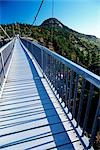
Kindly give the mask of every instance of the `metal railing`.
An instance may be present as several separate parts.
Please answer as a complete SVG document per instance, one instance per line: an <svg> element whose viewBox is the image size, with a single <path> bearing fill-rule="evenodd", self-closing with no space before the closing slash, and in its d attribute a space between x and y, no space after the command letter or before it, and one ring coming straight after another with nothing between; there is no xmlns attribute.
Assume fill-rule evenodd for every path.
<svg viewBox="0 0 100 150"><path fill-rule="evenodd" d="M13 39L0 39L0 48L12 40Z"/></svg>
<svg viewBox="0 0 100 150"><path fill-rule="evenodd" d="M7 71L10 61L12 55L12 51L14 44L14 39L2 47L0 49L0 92L1 90L4 79L6 76Z"/></svg>
<svg viewBox="0 0 100 150"><path fill-rule="evenodd" d="M99 129L99 112L100 104L99 97L100 81L100 77L73 62L61 56L54 52L53 52L46 48L34 42L29 41L21 38L22 43L25 45L35 58L38 63L40 66L44 74L50 82L53 88L54 89L65 104L65 108L67 105L68 111L69 114L71 111L72 116L71 120L75 119L76 123L75 127L76 129L79 125L80 126L82 130L81 135L82 138L84 135L88 135L89 139L89 144L86 148L86 149L90 148L93 144L97 133Z"/></svg>

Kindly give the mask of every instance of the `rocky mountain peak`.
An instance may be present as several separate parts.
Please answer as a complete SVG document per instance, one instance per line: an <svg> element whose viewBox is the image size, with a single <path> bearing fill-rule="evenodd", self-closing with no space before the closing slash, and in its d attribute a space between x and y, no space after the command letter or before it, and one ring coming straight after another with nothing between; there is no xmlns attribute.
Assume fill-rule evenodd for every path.
<svg viewBox="0 0 100 150"><path fill-rule="evenodd" d="M63 28L64 26L60 21L55 18L50 18L46 20L41 24L41 26L54 27Z"/></svg>

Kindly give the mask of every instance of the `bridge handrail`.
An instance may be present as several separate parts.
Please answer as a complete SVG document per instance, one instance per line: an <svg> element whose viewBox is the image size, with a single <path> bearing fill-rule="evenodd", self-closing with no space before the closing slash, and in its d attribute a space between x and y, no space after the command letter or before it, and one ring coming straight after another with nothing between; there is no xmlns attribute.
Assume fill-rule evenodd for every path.
<svg viewBox="0 0 100 150"><path fill-rule="evenodd" d="M11 44L13 39L10 40L12 41L10 41L4 45L0 48L0 54L8 45L9 47L10 42Z"/></svg>
<svg viewBox="0 0 100 150"><path fill-rule="evenodd" d="M85 78L87 80L94 85L100 89L100 77L92 72L73 62L68 59L63 57L63 56L60 55L55 52L54 52L43 46L38 44L39 43L33 42L32 43L47 53L57 59L64 64L74 71L78 74Z"/></svg>
<svg viewBox="0 0 100 150"><path fill-rule="evenodd" d="M73 62L68 59L63 57L63 56L60 55L55 52L54 52L43 46L38 44L39 43L33 42L32 41L33 44L41 49L47 53L60 61L74 71L78 74L85 78L87 80L94 85L100 89L100 77L92 72ZM29 40L26 41L31 42Z"/></svg>
<svg viewBox="0 0 100 150"><path fill-rule="evenodd" d="M0 96L1 94L3 82L6 77L7 70L9 65L12 54L12 50L14 45L14 40L16 39L12 39L12 40L0 48Z"/></svg>

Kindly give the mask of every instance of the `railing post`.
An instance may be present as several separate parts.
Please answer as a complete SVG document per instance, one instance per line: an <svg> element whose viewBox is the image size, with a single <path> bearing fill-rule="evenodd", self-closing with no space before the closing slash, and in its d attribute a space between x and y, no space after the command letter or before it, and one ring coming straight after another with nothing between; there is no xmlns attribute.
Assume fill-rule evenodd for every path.
<svg viewBox="0 0 100 150"><path fill-rule="evenodd" d="M2 66L3 70L4 77L5 79L5 71L4 66L4 62L2 54L2 52L0 53Z"/></svg>
<svg viewBox="0 0 100 150"><path fill-rule="evenodd" d="M68 73L68 69L67 67L66 74L66 92L65 99L67 107L68 105L68 92L69 90L68 87L69 89L68 84L68 80L69 76Z"/></svg>
<svg viewBox="0 0 100 150"><path fill-rule="evenodd" d="M83 126L83 131L82 136L84 136L84 133L86 129L89 115L91 105L93 94L94 87L93 84L90 84L90 90L89 91L87 104L86 109L84 121Z"/></svg>
<svg viewBox="0 0 100 150"><path fill-rule="evenodd" d="M43 55L44 51L42 46L41 48L41 65L43 77L44 77L44 59Z"/></svg>
<svg viewBox="0 0 100 150"><path fill-rule="evenodd" d="M33 46L31 41L31 51L32 53Z"/></svg>
<svg viewBox="0 0 100 150"><path fill-rule="evenodd" d="M68 112L72 111L71 110L71 106L72 97L72 93L73 81L74 76L73 78L74 74L74 73L71 69L70 72L71 70L70 75L70 84L69 91L68 104Z"/></svg>
<svg viewBox="0 0 100 150"><path fill-rule="evenodd" d="M28 50L28 41L26 41L26 46Z"/></svg>
<svg viewBox="0 0 100 150"><path fill-rule="evenodd" d="M76 74L76 78L74 91L74 98L73 102L72 115L72 119L75 118L75 114L76 106L76 100L77 96L78 84L79 76L80 75Z"/></svg>
<svg viewBox="0 0 100 150"><path fill-rule="evenodd" d="M95 137L97 124L97 118L99 117L100 113L100 99L99 99L97 108L94 120L92 128L91 136L88 148L90 148L93 144L94 139Z"/></svg>
<svg viewBox="0 0 100 150"><path fill-rule="evenodd" d="M77 128L80 123L82 110L83 102L84 97L84 93L85 89L86 81L87 80L83 79L82 84L80 97L79 104L78 112L77 117L77 126L76 126Z"/></svg>

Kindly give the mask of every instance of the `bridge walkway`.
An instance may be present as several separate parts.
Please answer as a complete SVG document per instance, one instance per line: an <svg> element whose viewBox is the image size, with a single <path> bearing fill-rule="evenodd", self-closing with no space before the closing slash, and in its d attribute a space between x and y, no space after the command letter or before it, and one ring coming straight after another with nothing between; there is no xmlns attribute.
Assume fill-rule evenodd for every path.
<svg viewBox="0 0 100 150"><path fill-rule="evenodd" d="M28 149L26 150L32 149L36 150L55 149L63 150L66 149L70 150L79 149L79 150L84 149L75 132L73 129L69 120L65 114L60 104L53 93L45 79L41 76L39 74L35 62L33 63L28 55L24 49L22 48L20 43L18 39L17 39L15 43L11 64L7 79L4 88L1 100L0 101L0 149L9 150L17 150Z"/></svg>

